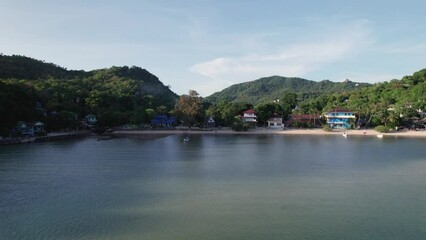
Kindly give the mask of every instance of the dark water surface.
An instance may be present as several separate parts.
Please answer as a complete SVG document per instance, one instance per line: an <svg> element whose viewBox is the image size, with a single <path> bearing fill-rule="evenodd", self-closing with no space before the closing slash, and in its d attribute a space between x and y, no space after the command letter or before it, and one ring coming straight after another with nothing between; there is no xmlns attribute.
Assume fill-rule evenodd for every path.
<svg viewBox="0 0 426 240"><path fill-rule="evenodd" d="M91 138L76 140L0 147L0 239L358 239L426 239L426 140L405 138L379 139L362 136L345 139L340 136L220 136L192 136L190 142L182 143L182 136L171 136L147 139L116 139L108 141L97 141Z"/></svg>

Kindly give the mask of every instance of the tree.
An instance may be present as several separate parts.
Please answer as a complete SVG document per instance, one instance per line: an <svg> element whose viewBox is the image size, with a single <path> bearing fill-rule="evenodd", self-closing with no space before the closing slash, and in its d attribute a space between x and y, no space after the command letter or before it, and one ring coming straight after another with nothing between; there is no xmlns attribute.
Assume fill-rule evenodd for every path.
<svg viewBox="0 0 426 240"><path fill-rule="evenodd" d="M286 119L287 119L290 114L291 114L292 110L296 107L298 102L297 98L297 94L293 92L288 91L284 93L282 99L281 98L281 103L283 114L283 118Z"/></svg>
<svg viewBox="0 0 426 240"><path fill-rule="evenodd" d="M280 105L271 103L267 103L269 104L262 104L256 107L256 114L258 121L259 122L265 124L266 124L266 121L275 113L281 114L282 113L282 109Z"/></svg>
<svg viewBox="0 0 426 240"><path fill-rule="evenodd" d="M153 109L149 108L145 110L145 112L147 116L149 119L150 120L154 118L156 114L156 113Z"/></svg>
<svg viewBox="0 0 426 240"><path fill-rule="evenodd" d="M181 119L183 123L184 124L188 126L193 126L197 121L201 121L202 119L202 99L199 95L195 90L190 90L188 95L182 95L177 102L177 103L175 107L175 113L177 117Z"/></svg>

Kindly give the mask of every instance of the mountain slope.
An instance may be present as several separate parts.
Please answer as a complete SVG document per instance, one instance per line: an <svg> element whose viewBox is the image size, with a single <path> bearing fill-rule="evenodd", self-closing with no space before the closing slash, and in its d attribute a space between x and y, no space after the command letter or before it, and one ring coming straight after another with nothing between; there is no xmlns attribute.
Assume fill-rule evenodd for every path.
<svg viewBox="0 0 426 240"><path fill-rule="evenodd" d="M25 79L29 80L46 79L50 77L62 79L67 78L83 77L88 75L88 73L81 71L68 70L52 63L47 63L43 61L23 56L15 55L10 56L4 55L0 55L0 79Z"/></svg>
<svg viewBox="0 0 426 240"><path fill-rule="evenodd" d="M52 63L48 63L35 59L23 56L13 55L12 56L0 55L0 79L25 80L35 82L42 82L52 78L60 83L67 81L75 82L78 85L77 81L81 81L86 82L90 79L91 86L79 85L86 90L92 86L104 84L108 81L121 81L132 80L137 86L137 93L154 96L167 99L167 105L173 106L178 96L162 83L157 77L146 70L135 66L130 67L125 66L94 70L87 72L82 70L78 71L74 70L68 70Z"/></svg>
<svg viewBox="0 0 426 240"><path fill-rule="evenodd" d="M0 124L0 132L6 132L14 126L17 121L42 121L46 123L49 130L75 128L78 123L76 119L81 119L88 114L95 114L99 119L98 124L105 126L117 126L125 123L140 124L149 122L150 118L148 112L159 109L166 113L173 109L178 96L160 81L157 77L146 70L135 66L114 67L89 71L80 71L68 70L59 66L23 56L10 56L0 55L0 99L3 99L0 109L0 116L8 116L8 119Z"/></svg>
<svg viewBox="0 0 426 240"><path fill-rule="evenodd" d="M269 102L278 99L280 99L285 91L289 91L309 96L316 96L323 93L331 93L349 91L366 86L371 85L366 83L357 83L346 80L347 81L337 83L326 80L319 82L308 80L301 78L290 78L278 76L272 76L270 77L261 78L257 80L233 85L219 92L217 92L205 98L206 102L216 103L220 101L243 102L247 102L255 105L260 103Z"/></svg>

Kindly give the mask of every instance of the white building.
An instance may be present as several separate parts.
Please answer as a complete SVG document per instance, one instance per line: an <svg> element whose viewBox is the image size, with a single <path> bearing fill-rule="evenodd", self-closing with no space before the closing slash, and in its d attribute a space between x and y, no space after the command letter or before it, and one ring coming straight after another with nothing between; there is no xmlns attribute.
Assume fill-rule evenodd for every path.
<svg viewBox="0 0 426 240"><path fill-rule="evenodd" d="M256 112L254 110L250 109L244 112L243 113L242 121L246 123L247 123L251 124L256 125L257 121Z"/></svg>
<svg viewBox="0 0 426 240"><path fill-rule="evenodd" d="M273 114L273 116L267 120L268 126L268 127L273 128L282 128L283 126L283 119L281 115L277 114Z"/></svg>

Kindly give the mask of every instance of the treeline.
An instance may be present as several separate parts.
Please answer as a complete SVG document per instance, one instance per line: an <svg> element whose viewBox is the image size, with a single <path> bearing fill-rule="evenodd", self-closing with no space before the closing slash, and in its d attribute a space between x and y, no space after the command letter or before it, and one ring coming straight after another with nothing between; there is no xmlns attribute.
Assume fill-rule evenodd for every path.
<svg viewBox="0 0 426 240"><path fill-rule="evenodd" d="M46 79L50 77L57 79L66 79L68 78L72 79L78 77L84 77L89 75L89 73L82 71L68 70L52 63L47 63L43 61L27 57L18 55L14 55L10 56L0 54L0 79L30 79L34 80L39 79Z"/></svg>
<svg viewBox="0 0 426 240"><path fill-rule="evenodd" d="M243 111L252 108L257 112L258 121L259 125L265 125L267 120L275 113L281 114L286 121L291 113L304 114L320 115L334 108L347 108L356 113L357 119L356 125L371 127L381 125L391 128L398 126L412 127L419 120L424 117L424 112L426 108L426 68L410 76L406 76L399 80L392 80L388 82L377 83L372 85L358 85L346 80L343 84L355 84L352 90L342 90L335 92L315 92L314 94L303 91L282 91L268 102L260 101L243 101L237 102L229 99L216 102L217 98L207 97L204 101L204 107L206 116L213 116L217 123L223 126L231 126L234 122L239 120L234 117L241 115ZM235 96L241 95L241 92L234 92ZM305 80L300 80L302 85L306 84ZM229 87L234 91L239 88ZM214 99L213 103L208 100ZM251 98L248 94L247 99ZM242 91L246 92L247 88Z"/></svg>
<svg viewBox="0 0 426 240"><path fill-rule="evenodd" d="M328 81L314 82L303 79L275 77L261 79L253 82L235 85L204 99L195 91L191 90L188 95L177 96L155 76L140 67L118 67L89 71L71 71L53 64L21 56L8 56L0 55L0 117L1 115L0 135L5 136L15 127L18 121L43 121L49 131L78 128L81 121L88 114L96 115L99 127L111 127L129 124L138 126L149 123L157 114L176 116L178 124L189 126L206 126L206 120L212 117L215 121L216 126L233 126L244 110L251 109L257 110L258 126L266 125L266 121L275 113L282 115L285 121L293 113L298 113L320 115L334 107L347 108L357 114L357 126L363 125L370 126L383 125L390 127L403 125L408 126L423 115L426 105L426 69L397 80L370 85L350 82L334 83Z"/></svg>
<svg viewBox="0 0 426 240"><path fill-rule="evenodd" d="M0 58L0 116L2 116L0 131L4 136L16 125L17 121L41 121L45 123L48 130L72 129L78 127L81 119L88 114L93 114L97 116L99 126L111 127L128 123L133 124L149 123L152 114L156 112L164 113L173 110L177 97L177 95L164 85L153 75L144 69L137 67L115 67L87 72L83 71L69 71L56 65L21 56L2 56Z"/></svg>
<svg viewBox="0 0 426 240"><path fill-rule="evenodd" d="M426 109L426 68L410 76L406 76L399 80L392 80L388 82L378 83L371 86L347 92L332 94L324 94L313 99L300 103L301 112L312 113L321 113L334 107L345 107L358 114L358 124L373 125L383 125L391 128L402 125L409 127L410 124L417 121L419 117L424 117L423 113Z"/></svg>
<svg viewBox="0 0 426 240"><path fill-rule="evenodd" d="M205 101L215 104L224 101L237 103L242 102L247 102L255 105L273 102L282 98L284 92L290 92L297 93L299 100L303 101L308 99L317 97L325 93L329 94L350 91L368 86L371 84L363 83L358 83L347 80L342 82L332 82L328 80L317 82L300 78L292 78L277 76L259 78L258 80L233 85L219 92L217 92L205 98Z"/></svg>

